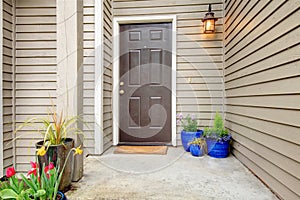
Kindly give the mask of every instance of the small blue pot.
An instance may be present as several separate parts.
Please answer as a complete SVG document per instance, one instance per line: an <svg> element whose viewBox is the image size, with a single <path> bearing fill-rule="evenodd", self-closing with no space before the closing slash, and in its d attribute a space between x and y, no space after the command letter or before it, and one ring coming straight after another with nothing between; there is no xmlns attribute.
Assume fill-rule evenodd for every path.
<svg viewBox="0 0 300 200"><path fill-rule="evenodd" d="M200 138L203 133L203 130L197 130L197 132L187 132L183 130L181 132L181 139L183 147L186 150L184 151L190 152L190 149L188 144L193 141L194 138Z"/></svg>
<svg viewBox="0 0 300 200"><path fill-rule="evenodd" d="M60 191L58 191L57 194L61 196L60 199L61 200L67 200L67 199L64 193Z"/></svg>
<svg viewBox="0 0 300 200"><path fill-rule="evenodd" d="M207 143L208 155L215 158L224 158L228 157L229 153L230 140L222 142L218 142L214 140L208 139L207 138L206 143Z"/></svg>
<svg viewBox="0 0 300 200"><path fill-rule="evenodd" d="M190 151L192 155L198 157L203 155L202 150L199 145L193 144L191 144L190 147Z"/></svg>

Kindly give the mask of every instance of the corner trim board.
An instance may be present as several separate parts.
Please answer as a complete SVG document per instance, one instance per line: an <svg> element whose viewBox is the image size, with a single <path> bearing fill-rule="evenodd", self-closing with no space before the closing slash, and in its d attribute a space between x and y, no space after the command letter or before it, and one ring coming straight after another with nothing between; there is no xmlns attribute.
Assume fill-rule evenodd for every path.
<svg viewBox="0 0 300 200"><path fill-rule="evenodd" d="M94 139L95 145L94 152L95 154L99 154L103 153L103 117L103 0L97 0L99 1L95 1L95 41L94 45L95 57L95 80L94 91L95 95L94 100L94 116L95 120L94 125Z"/></svg>

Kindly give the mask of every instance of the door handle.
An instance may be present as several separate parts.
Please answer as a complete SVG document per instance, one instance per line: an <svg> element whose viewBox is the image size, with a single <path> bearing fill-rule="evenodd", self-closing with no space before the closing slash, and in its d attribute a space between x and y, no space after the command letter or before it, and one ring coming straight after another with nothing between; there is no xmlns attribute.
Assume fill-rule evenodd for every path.
<svg viewBox="0 0 300 200"><path fill-rule="evenodd" d="M124 90L120 90L119 92L122 96L125 92Z"/></svg>
<svg viewBox="0 0 300 200"><path fill-rule="evenodd" d="M120 86L123 86L124 84L123 80L121 83L120 81Z"/></svg>

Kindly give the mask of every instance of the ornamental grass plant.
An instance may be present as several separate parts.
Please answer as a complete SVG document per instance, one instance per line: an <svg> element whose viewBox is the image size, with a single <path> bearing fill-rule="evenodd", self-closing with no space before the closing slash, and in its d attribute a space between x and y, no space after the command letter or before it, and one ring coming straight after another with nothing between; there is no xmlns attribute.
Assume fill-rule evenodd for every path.
<svg viewBox="0 0 300 200"><path fill-rule="evenodd" d="M206 142L204 138L194 138L194 140L188 144L191 145L196 145L200 147L201 151L203 154L207 154L207 146Z"/></svg>
<svg viewBox="0 0 300 200"><path fill-rule="evenodd" d="M82 130L77 127L76 123L80 121L81 122L88 126L81 118L80 116L71 116L65 115L65 117L62 110L59 115L57 113L54 106L52 106L52 107L49 111L47 117L37 117L29 118L16 129L15 133L21 130L25 127L30 127L43 135L43 141L45 142L42 144L48 148L50 145L54 145L63 144L67 137L71 134L83 134Z"/></svg>

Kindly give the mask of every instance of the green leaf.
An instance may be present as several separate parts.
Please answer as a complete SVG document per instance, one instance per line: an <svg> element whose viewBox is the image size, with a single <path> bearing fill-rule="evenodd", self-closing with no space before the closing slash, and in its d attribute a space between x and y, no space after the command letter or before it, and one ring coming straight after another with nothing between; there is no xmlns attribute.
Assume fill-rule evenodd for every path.
<svg viewBox="0 0 300 200"><path fill-rule="evenodd" d="M5 189L0 192L0 197L3 199L18 199L19 197L17 193L11 189Z"/></svg>
<svg viewBox="0 0 300 200"><path fill-rule="evenodd" d="M35 199L36 198L40 197L46 194L46 191L43 189L39 190L34 194Z"/></svg>
<svg viewBox="0 0 300 200"><path fill-rule="evenodd" d="M19 183L18 189L20 190L17 192L21 193L21 191L22 191L24 187L24 183L22 179Z"/></svg>
<svg viewBox="0 0 300 200"><path fill-rule="evenodd" d="M25 190L26 193L32 195L33 196L35 192L32 188L27 188L29 189Z"/></svg>
<svg viewBox="0 0 300 200"><path fill-rule="evenodd" d="M48 179L44 171L44 169L42 173L41 180L42 188L46 188L49 187L48 180Z"/></svg>
<svg viewBox="0 0 300 200"><path fill-rule="evenodd" d="M4 189L9 189L9 186L7 182L0 182L0 191Z"/></svg>
<svg viewBox="0 0 300 200"><path fill-rule="evenodd" d="M31 188L35 191L39 190L38 189L36 185L32 182L27 179L23 174L21 174L22 178L23 181Z"/></svg>
<svg viewBox="0 0 300 200"><path fill-rule="evenodd" d="M18 192L18 188L17 187L14 183L14 179L13 178L15 177L10 177L9 180L10 184L10 188L14 190L16 192Z"/></svg>

